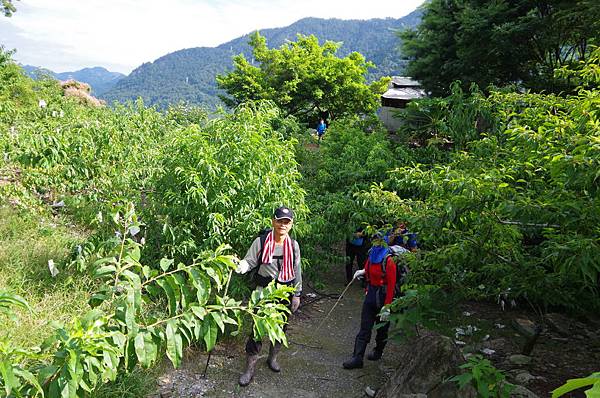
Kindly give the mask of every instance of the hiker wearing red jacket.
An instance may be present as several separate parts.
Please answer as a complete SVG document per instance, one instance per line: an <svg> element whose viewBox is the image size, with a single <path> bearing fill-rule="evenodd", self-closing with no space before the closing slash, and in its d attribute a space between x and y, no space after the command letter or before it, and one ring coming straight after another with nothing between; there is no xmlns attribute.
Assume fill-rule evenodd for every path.
<svg viewBox="0 0 600 398"><path fill-rule="evenodd" d="M364 355L371 336L372 329L376 321L386 323L383 327L376 329L376 344L374 350L366 358L370 360L379 360L382 356L383 351L387 341L389 326L389 310L382 311L384 305L390 304L394 298L396 282L396 265L389 251L387 244L384 240L383 236L379 235L374 238L372 247L363 269L356 271L354 278L364 276L366 281L365 297L362 308L360 330L356 337L352 358L343 363L344 368L349 369L362 368ZM382 265L385 260L385 273Z"/></svg>

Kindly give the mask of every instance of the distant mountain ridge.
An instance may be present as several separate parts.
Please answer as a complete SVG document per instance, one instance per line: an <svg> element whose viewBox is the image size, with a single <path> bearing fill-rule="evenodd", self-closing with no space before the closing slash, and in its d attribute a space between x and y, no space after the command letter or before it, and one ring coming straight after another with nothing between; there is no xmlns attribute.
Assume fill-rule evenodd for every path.
<svg viewBox="0 0 600 398"><path fill-rule="evenodd" d="M24 65L23 68L28 75L35 78L38 73L42 73L47 74L61 81L72 79L89 84L92 89L92 95L99 96L110 90L116 85L118 81L127 76L118 72L112 72L102 67L96 67L86 68L72 72L65 72L57 73L50 70L29 65Z"/></svg>
<svg viewBox="0 0 600 398"><path fill-rule="evenodd" d="M142 97L146 105L157 105L161 107L181 101L194 104L204 104L212 107L221 103L217 96L220 92L216 85L215 76L232 68L232 56L242 53L249 59L252 52L248 44L250 33L215 47L200 47L180 50L166 55L150 63L145 63L138 67L128 76L118 81L114 88L101 96L109 102L133 100ZM343 57L354 51L359 52L378 67L370 71L368 78L372 80L380 77L401 74L404 67L398 49L400 42L395 31L416 26L420 21L421 12L417 10L406 16L398 19L342 20L338 19L304 18L286 27L260 30L261 35L265 36L269 48L278 48L288 40L295 41L297 34L316 35L322 43L327 40L343 43L338 52L339 56Z"/></svg>

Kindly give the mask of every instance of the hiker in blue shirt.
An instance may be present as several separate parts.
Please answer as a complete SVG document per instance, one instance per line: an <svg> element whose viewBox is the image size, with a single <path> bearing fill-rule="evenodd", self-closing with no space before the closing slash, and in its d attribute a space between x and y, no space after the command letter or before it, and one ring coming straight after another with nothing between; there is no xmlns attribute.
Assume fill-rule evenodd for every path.
<svg viewBox="0 0 600 398"><path fill-rule="evenodd" d="M356 229L351 238L346 240L346 248L345 252L347 261L346 264L346 284L350 283L353 279L353 267L354 259L356 259L357 267L358 269L362 269L366 260L370 246L369 241L364 232L364 228L360 227Z"/></svg>
<svg viewBox="0 0 600 398"><path fill-rule="evenodd" d="M318 124L316 129L318 137L318 139L320 142L322 138L327 128L327 127L323 118L321 118L319 123Z"/></svg>

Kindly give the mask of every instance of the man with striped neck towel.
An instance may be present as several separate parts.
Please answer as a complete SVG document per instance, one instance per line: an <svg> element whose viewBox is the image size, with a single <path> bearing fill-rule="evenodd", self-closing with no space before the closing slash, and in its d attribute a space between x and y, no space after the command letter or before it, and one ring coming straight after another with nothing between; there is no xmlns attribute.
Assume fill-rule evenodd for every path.
<svg viewBox="0 0 600 398"><path fill-rule="evenodd" d="M272 229L255 239L243 260L239 262L236 272L245 273L258 266L255 278L259 288L265 287L274 280L281 284L294 286L296 290L290 301L291 312L295 312L299 307L302 288L301 263L300 251L298 243L288 235L293 225L294 214L292 210L283 206L275 209L272 221ZM240 376L239 383L242 387L248 385L253 378L259 354L263 343L255 340L251 334L246 344L247 363L245 372ZM277 355L281 348L281 343L274 343L270 348L267 364L272 371L279 372L281 368L277 361ZM284 330L288 327L286 323Z"/></svg>

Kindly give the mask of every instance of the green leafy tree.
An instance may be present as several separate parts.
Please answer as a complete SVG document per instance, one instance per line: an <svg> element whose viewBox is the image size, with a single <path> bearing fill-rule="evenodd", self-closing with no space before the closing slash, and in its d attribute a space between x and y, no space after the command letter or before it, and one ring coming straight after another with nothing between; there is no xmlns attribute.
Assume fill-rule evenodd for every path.
<svg viewBox="0 0 600 398"><path fill-rule="evenodd" d="M569 82L554 77L554 69L585 59L591 51L590 44L597 43L600 30L600 9L595 2L586 0L578 2L550 0L543 1L521 0L484 1L478 0L434 0L425 4L422 22L416 29L403 31L400 36L403 41L402 51L409 59L407 74L420 80L425 88L436 95L448 95L452 81L461 79L466 89L473 81L481 87L521 84L528 88L557 92L574 87Z"/></svg>
<svg viewBox="0 0 600 398"><path fill-rule="evenodd" d="M267 99L274 102L287 113L296 116L302 121L311 121L320 116L327 116L332 119L347 115L372 113L378 108L378 96L385 90L388 80L383 78L369 85L366 84L366 72L375 65L366 61L361 54L354 52L343 58L335 56L340 44L328 41L321 46L315 36L298 35L297 41L284 44L278 49L268 49L265 38L257 32L251 37L250 44L253 49L254 60L247 60L244 55L234 56L234 70L226 75L217 75L217 83L232 97L222 97L223 101L232 106L251 100Z"/></svg>
<svg viewBox="0 0 600 398"><path fill-rule="evenodd" d="M16 9L13 3L13 0L2 0L1 3L0 8L0 12L2 12L5 16L10 17L15 11L16 13Z"/></svg>

